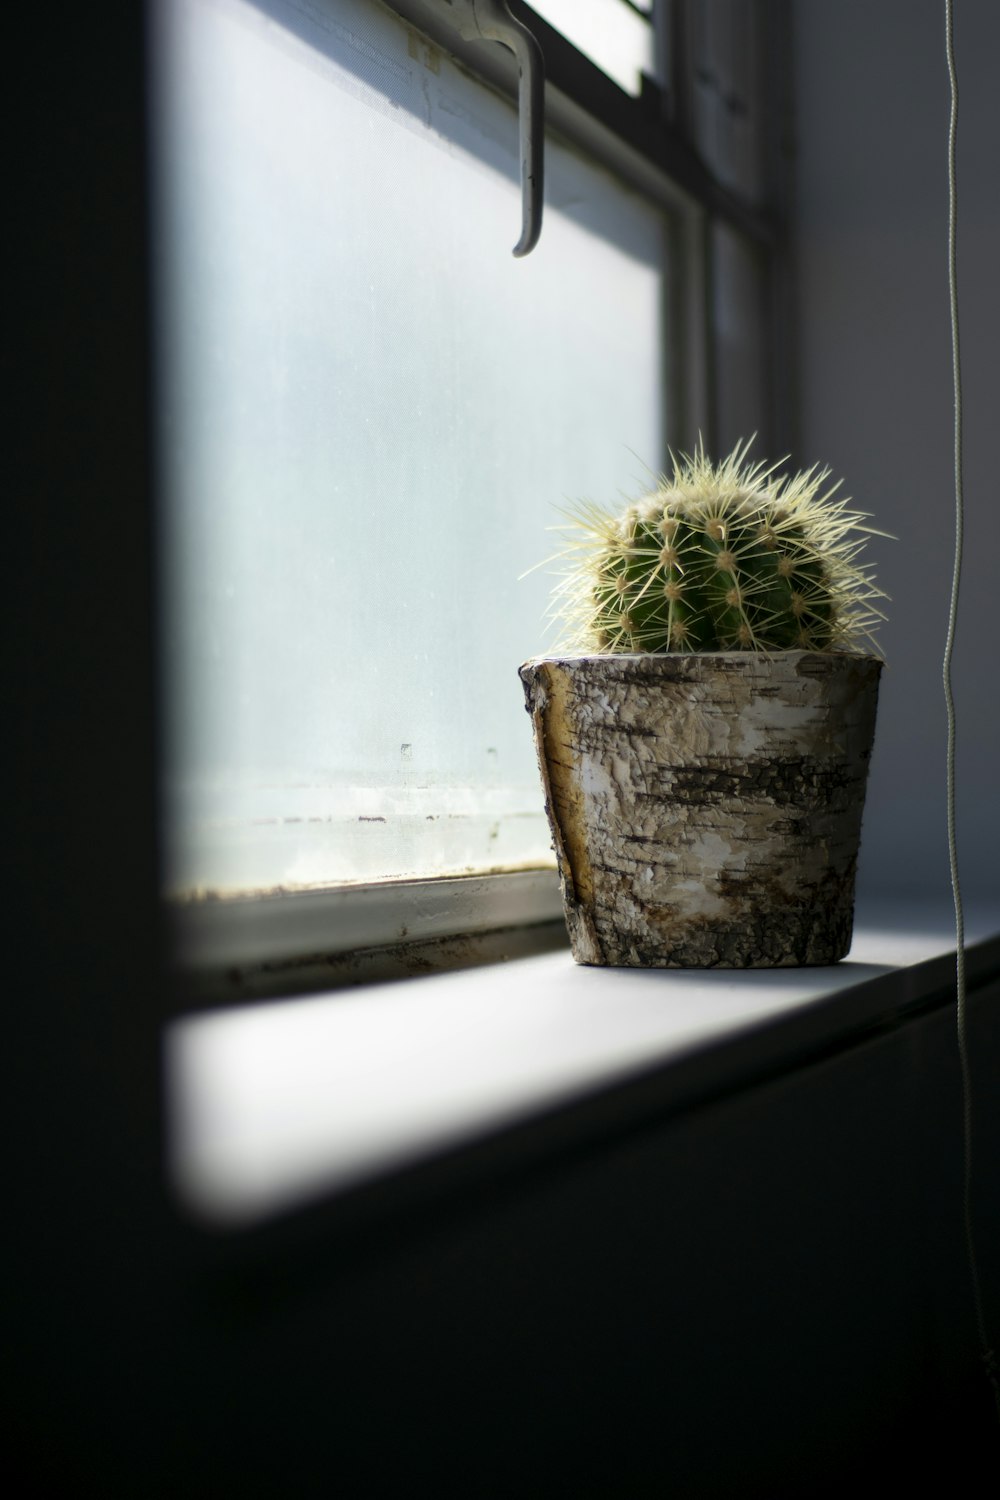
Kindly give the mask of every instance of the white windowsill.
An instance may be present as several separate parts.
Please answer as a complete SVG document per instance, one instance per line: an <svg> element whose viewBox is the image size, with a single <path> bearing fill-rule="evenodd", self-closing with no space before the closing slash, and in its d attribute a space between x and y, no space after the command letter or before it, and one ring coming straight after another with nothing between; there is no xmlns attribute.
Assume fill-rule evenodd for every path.
<svg viewBox="0 0 1000 1500"><path fill-rule="evenodd" d="M796 1023L795 1046L822 1049L844 1034L846 1008L853 1031L909 1004L905 971L954 948L949 909L869 905L858 912L850 959L832 968L744 971L652 971L577 967L566 952L548 953L497 965L188 1017L172 1023L167 1038L172 1173L179 1199L198 1220L221 1227L245 1226L408 1165L664 1065L682 1089L685 1064L707 1061L726 1085L727 1043L754 1038L754 1065L779 1064L790 1043L788 1023ZM982 941L996 931L995 915L974 911L967 916L967 943Z"/></svg>

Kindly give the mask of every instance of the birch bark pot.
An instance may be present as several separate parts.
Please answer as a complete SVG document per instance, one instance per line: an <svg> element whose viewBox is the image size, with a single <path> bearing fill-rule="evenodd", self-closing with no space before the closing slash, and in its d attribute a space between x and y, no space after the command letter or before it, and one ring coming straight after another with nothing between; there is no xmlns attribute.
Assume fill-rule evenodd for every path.
<svg viewBox="0 0 1000 1500"><path fill-rule="evenodd" d="M832 964L845 956L851 945L856 864L881 662L867 655L791 651L774 653L607 655L538 658L519 668L533 725L574 959L584 964L654 967L761 967Z"/></svg>

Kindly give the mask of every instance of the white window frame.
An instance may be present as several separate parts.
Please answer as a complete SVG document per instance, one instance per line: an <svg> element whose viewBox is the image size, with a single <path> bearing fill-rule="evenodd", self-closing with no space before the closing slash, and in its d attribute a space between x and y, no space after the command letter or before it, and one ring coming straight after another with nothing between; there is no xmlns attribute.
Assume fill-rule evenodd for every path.
<svg viewBox="0 0 1000 1500"><path fill-rule="evenodd" d="M212 1003L385 974L384 950L419 945L422 965L467 963L471 950L446 943L460 935L473 939L476 954L491 955L490 941L497 933L520 934L520 951L537 944L544 932L552 943L566 941L555 865L530 870L403 880L168 902L168 926L178 1008L206 999ZM664 343L667 440L672 448L689 448L701 433L710 441L714 427L710 226L719 219L735 225L769 253L774 268L770 325L780 338L785 275L781 221L774 207L745 202L714 178L687 140L691 125L684 71L691 67L689 11L696 0L662 0L653 13L662 86L649 79L639 100L630 97L525 4L512 0L511 10L538 36L546 57L545 126L583 150L665 212L670 229L667 272L673 290L668 302L673 336ZM449 0L378 0L493 88L517 100L517 70L512 54L500 45L463 41L442 17ZM356 957L348 969L340 961L348 954ZM587 108L591 92L599 107Z"/></svg>

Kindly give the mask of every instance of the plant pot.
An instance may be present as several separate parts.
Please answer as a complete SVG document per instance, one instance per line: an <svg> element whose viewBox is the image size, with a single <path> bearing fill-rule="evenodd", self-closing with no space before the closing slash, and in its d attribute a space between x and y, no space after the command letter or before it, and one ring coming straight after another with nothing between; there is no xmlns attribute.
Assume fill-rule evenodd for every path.
<svg viewBox="0 0 1000 1500"><path fill-rule="evenodd" d="M856 864L881 662L869 655L791 651L767 655L752 653L613 655L538 658L520 668L533 725L573 953L579 963L652 967L760 967L831 964L844 957L851 945Z"/></svg>

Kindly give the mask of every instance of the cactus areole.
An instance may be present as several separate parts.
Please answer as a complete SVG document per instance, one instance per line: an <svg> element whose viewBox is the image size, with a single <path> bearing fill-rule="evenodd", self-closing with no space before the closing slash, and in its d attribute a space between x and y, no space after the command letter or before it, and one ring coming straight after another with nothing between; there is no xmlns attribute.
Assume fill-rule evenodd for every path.
<svg viewBox="0 0 1000 1500"><path fill-rule="evenodd" d="M881 660L863 647L879 618L880 593L858 559L865 519L826 489L826 471L777 478L761 464L747 465L745 444L717 467L699 452L680 459L650 494L615 515L587 505L574 512L553 609L565 629L561 650L522 666L574 956L578 962L645 966L746 967L833 963L847 954L852 936L855 871Z"/></svg>

